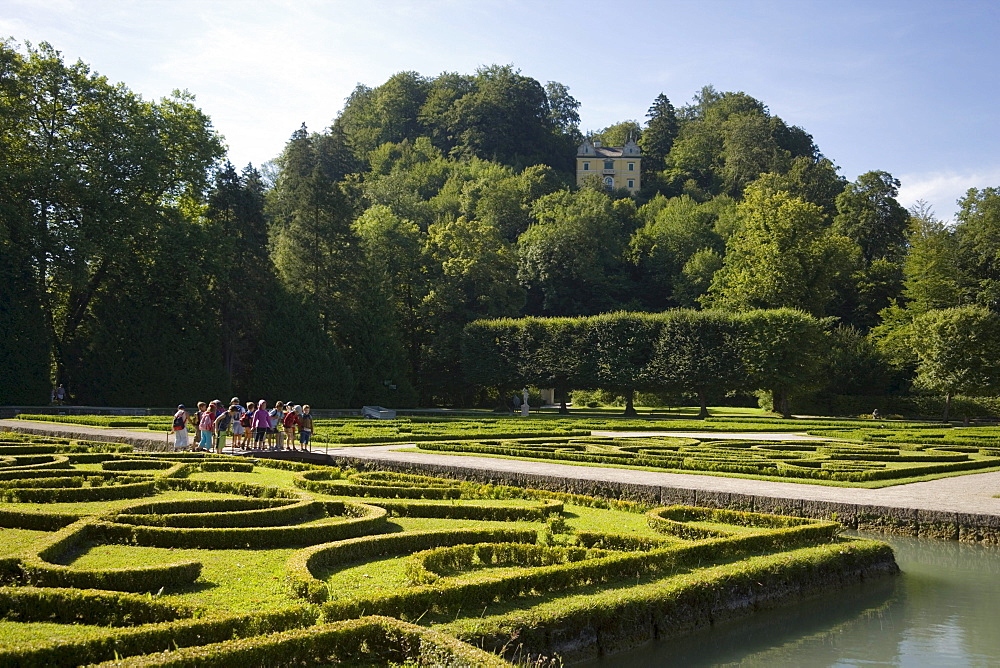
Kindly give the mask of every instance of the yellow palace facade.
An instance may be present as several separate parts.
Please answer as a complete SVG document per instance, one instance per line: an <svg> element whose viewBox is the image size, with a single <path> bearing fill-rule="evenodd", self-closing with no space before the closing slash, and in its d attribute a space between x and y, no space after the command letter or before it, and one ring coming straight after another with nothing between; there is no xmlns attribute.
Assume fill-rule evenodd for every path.
<svg viewBox="0 0 1000 668"><path fill-rule="evenodd" d="M587 137L578 148L577 157L577 184L582 185L588 177L599 177L606 190L626 189L633 194L641 188L641 152L636 142L630 139L623 147L603 147L600 141L592 141Z"/></svg>

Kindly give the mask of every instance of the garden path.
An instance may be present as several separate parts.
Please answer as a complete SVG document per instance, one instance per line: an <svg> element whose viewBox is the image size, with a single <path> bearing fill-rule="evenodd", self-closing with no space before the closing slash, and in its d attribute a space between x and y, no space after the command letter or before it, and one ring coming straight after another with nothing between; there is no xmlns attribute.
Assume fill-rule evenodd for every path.
<svg viewBox="0 0 1000 668"><path fill-rule="evenodd" d="M911 511L919 510L987 515L1000 518L1000 499L993 496L1000 493L1000 472L968 474L926 482L912 483L877 489L851 488L706 475L684 474L483 457L398 451L414 444L315 448L315 452L337 457L420 465L444 466L477 471L490 471L605 482L615 484L651 486L691 492L696 503L698 493L752 495L772 498L894 508ZM166 438L148 432L61 425L14 420L0 420L0 429L87 439L163 445ZM807 439L816 438L801 434L777 433L732 434L680 432L663 432L662 435L762 439ZM600 432L601 435L621 435L627 432ZM652 432L633 432L635 436L648 436Z"/></svg>

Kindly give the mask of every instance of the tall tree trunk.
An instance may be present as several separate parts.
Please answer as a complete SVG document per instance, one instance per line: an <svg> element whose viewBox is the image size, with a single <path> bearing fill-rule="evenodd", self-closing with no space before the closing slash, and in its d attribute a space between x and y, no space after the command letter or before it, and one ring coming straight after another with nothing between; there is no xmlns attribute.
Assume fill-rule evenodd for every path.
<svg viewBox="0 0 1000 668"><path fill-rule="evenodd" d="M705 391L699 388L698 393L700 407L699 414L699 419L705 419L710 416L707 407L707 397Z"/></svg>
<svg viewBox="0 0 1000 668"><path fill-rule="evenodd" d="M790 419L791 417L788 393L786 390L772 390L772 411L780 413L783 419Z"/></svg>
<svg viewBox="0 0 1000 668"><path fill-rule="evenodd" d="M638 416L634 406L634 398L635 392L634 388L629 388L626 392L626 406L623 415L627 417L633 417Z"/></svg>

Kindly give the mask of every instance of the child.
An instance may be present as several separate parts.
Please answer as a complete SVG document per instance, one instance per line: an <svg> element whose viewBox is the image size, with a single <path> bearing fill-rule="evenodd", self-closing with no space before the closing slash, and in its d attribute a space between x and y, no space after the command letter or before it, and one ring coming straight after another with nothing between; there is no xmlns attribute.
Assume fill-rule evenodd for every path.
<svg viewBox="0 0 1000 668"><path fill-rule="evenodd" d="M290 407L283 417L282 422L289 450L296 450L294 445L295 429L300 423L297 412Z"/></svg>
<svg viewBox="0 0 1000 668"><path fill-rule="evenodd" d="M212 405L208 406L201 414L199 421L200 436L199 447L200 450L211 451L213 438L215 429L216 409L214 400Z"/></svg>
<svg viewBox="0 0 1000 668"><path fill-rule="evenodd" d="M279 425L282 421L284 412L283 409L283 402L277 401L273 409L269 412L270 420L270 429L268 433L268 442L270 450L283 450L284 442L284 436L283 431L279 429Z"/></svg>
<svg viewBox="0 0 1000 668"><path fill-rule="evenodd" d="M262 399L258 402L256 411L253 414L251 425L254 431L254 450L262 450L264 447L265 437L270 429L270 417L266 407L266 401Z"/></svg>
<svg viewBox="0 0 1000 668"><path fill-rule="evenodd" d="M202 438L201 429L201 422L203 414L207 409L207 403L200 400L197 404L197 411L191 414L189 418L191 424L195 431L196 438L191 447L192 450L196 450Z"/></svg>
<svg viewBox="0 0 1000 668"><path fill-rule="evenodd" d="M215 442L216 453L221 454L225 446L226 437L227 431L238 423L238 404L229 407L227 411L220 412L214 423L216 437Z"/></svg>
<svg viewBox="0 0 1000 668"><path fill-rule="evenodd" d="M234 397L230 402L230 407L236 407L237 412L233 419L232 428L233 439L232 440L232 446L234 450L239 449L242 445L243 436L245 429L242 421L245 415L245 410L240 402L238 397Z"/></svg>
<svg viewBox="0 0 1000 668"><path fill-rule="evenodd" d="M252 424L254 414L256 410L255 404L252 401L248 401L241 421L245 431L244 442L243 448L246 450L256 449L253 444L251 437L253 433Z"/></svg>
<svg viewBox="0 0 1000 668"><path fill-rule="evenodd" d="M310 413L310 406L305 404L302 408L302 414L300 418L299 436L301 449L304 451L309 451L311 434L313 430L313 419Z"/></svg>

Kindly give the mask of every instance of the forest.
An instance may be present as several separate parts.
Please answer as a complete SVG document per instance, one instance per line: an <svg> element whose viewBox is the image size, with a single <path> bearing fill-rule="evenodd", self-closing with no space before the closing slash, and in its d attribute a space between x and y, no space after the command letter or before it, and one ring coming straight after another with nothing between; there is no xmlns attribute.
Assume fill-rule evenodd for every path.
<svg viewBox="0 0 1000 668"><path fill-rule="evenodd" d="M575 185L575 149L582 140L578 103L560 82L541 83L507 64L482 67L473 74L399 72L377 87L358 85L327 128L293 128L282 153L266 164L239 168L227 162L224 141L187 91L151 101L62 56L48 44L22 46L8 39L0 50L0 404L45 404L53 384L64 383L76 404L156 406L231 394L305 398L316 407L466 405L491 401L503 383L488 383L467 369L476 320L587 317L603 314L794 309L817 325L823 362L810 380L788 391L801 399L998 393L995 352L971 361L969 351L1000 351L995 315L1000 297L1000 188L969 189L953 224L942 221L924 204L906 210L897 200L899 180L876 169L848 182L805 129L789 124L748 94L704 87L680 107L661 93L643 114L589 134L612 147L636 137L643 152L641 193L607 192L597 183Z"/></svg>

